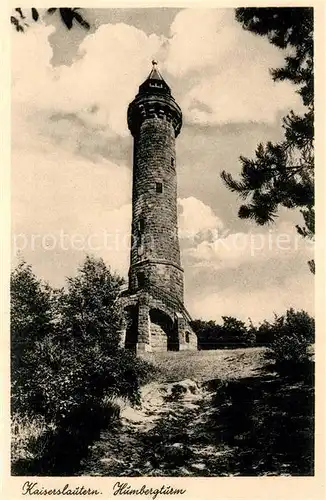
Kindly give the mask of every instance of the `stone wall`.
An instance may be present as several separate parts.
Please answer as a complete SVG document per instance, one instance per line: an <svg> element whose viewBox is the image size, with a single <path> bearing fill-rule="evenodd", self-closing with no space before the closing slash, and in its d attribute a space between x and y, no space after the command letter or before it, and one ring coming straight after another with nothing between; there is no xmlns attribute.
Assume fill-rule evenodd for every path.
<svg viewBox="0 0 326 500"><path fill-rule="evenodd" d="M150 324L151 334L151 342L152 352L164 352L168 350L168 342L167 335L163 328L159 325L155 323L151 322Z"/></svg>
<svg viewBox="0 0 326 500"><path fill-rule="evenodd" d="M162 300L151 296L148 292L143 291L133 295L126 295L120 299L120 307L123 312L123 319L121 327L122 333L122 344L131 349L137 351L147 351L160 352L170 350L197 350L197 338L183 312L177 312L175 308L167 306ZM128 332L128 327L133 329ZM131 345L133 341L135 345Z"/></svg>
<svg viewBox="0 0 326 500"><path fill-rule="evenodd" d="M183 304L184 288L183 273L182 269L166 261L162 262L158 261L154 262L149 260L150 261L143 261L131 267L129 274L129 286L131 291L135 291L141 288L145 290L150 290L151 287L162 290L163 293L171 296L171 298L176 298ZM142 273L143 285L140 285L139 280L140 273Z"/></svg>
<svg viewBox="0 0 326 500"><path fill-rule="evenodd" d="M183 272L180 261L180 253L177 222L177 184L174 129L171 123L161 118L151 118L145 120L141 125L139 133L134 139L133 195L132 232L131 246L130 289L134 291L139 288L139 273L144 272L145 283L164 288L183 301Z"/></svg>

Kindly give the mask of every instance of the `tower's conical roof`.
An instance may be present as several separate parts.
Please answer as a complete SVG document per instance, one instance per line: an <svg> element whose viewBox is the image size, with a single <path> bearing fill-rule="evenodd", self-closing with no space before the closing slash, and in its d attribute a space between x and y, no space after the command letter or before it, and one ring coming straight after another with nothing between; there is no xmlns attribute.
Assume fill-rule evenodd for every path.
<svg viewBox="0 0 326 500"><path fill-rule="evenodd" d="M152 68L150 73L146 80L140 85L139 90L139 94L158 93L164 93L171 94L170 88L164 80L161 74L157 68L157 61L153 59L152 64Z"/></svg>
<svg viewBox="0 0 326 500"><path fill-rule="evenodd" d="M162 76L158 69L157 68L157 64L158 64L156 60L152 60L152 69L147 79L148 80L160 80L164 81Z"/></svg>
<svg viewBox="0 0 326 500"><path fill-rule="evenodd" d="M144 120L155 117L165 119L173 124L176 138L180 132L182 124L182 113L180 108L173 97L170 88L163 78L157 67L157 63L154 59L152 62L152 68L147 78L139 87L139 91L133 101L129 104L127 113L128 127L134 137L136 137Z"/></svg>

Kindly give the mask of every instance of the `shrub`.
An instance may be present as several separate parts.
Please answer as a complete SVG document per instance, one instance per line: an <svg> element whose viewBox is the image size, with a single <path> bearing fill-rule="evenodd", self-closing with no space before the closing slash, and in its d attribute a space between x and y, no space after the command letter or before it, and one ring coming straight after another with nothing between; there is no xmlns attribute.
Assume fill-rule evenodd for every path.
<svg viewBox="0 0 326 500"><path fill-rule="evenodd" d="M297 362L299 363L303 361L307 358L307 343L303 337L299 337L295 333L292 335L277 335L274 341L271 346L272 350L272 357L278 362Z"/></svg>
<svg viewBox="0 0 326 500"><path fill-rule="evenodd" d="M57 301L59 292L37 279L32 270L25 262L21 262L11 275L11 350L12 410L23 414L41 415L43 402L38 383L44 376L50 362L55 363L57 356L56 324L58 312Z"/></svg>
<svg viewBox="0 0 326 500"><path fill-rule="evenodd" d="M297 312L290 308L283 316L275 317L274 332L274 339L270 346L270 352L266 355L275 361L275 367L282 375L297 375L306 373L306 368L311 369L310 355L308 351L308 348L314 340L314 319L309 316L307 312L301 311Z"/></svg>
<svg viewBox="0 0 326 500"><path fill-rule="evenodd" d="M263 322L257 327L256 332L256 345L263 346L268 346L273 342L275 330L274 329L274 324L269 322L265 320L264 322Z"/></svg>
<svg viewBox="0 0 326 500"><path fill-rule="evenodd" d="M48 448L55 451L56 438L62 443L65 436L70 444L79 441L82 450L92 434L116 415L111 405L103 406L103 401L117 397L127 399L132 403L138 403L140 385L152 370L150 364L138 358L131 352L119 347L120 341L119 333L120 319L117 298L123 280L108 269L103 261L87 257L74 278L69 278L66 290L55 291L35 277L30 267L23 263L13 272L12 280L12 411L32 420L41 416L47 424L55 424L56 430L47 432ZM49 458L44 461L50 467L56 467Z"/></svg>
<svg viewBox="0 0 326 500"><path fill-rule="evenodd" d="M249 325L244 336L245 338L245 345L249 347L255 346L256 345L257 337L257 329L253 324L250 318L249 319Z"/></svg>
<svg viewBox="0 0 326 500"><path fill-rule="evenodd" d="M232 452L234 462L229 464L228 473L244 476L280 475L284 474L301 476L306 475L313 475L314 462L314 424L313 420L314 404L314 393L312 385L302 381L294 384L292 380L274 376L260 377L254 376L235 380L231 380L221 385L215 380L215 387L210 387L214 392L211 402L212 406L207 422L202 422L202 431L206 430L207 442L220 444L224 443ZM220 464L217 472L221 473Z"/></svg>

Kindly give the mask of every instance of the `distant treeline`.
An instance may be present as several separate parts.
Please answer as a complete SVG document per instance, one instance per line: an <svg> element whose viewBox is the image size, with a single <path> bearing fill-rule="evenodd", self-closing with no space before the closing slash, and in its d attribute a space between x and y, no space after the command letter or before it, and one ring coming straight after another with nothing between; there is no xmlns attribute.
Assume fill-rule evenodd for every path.
<svg viewBox="0 0 326 500"><path fill-rule="evenodd" d="M229 348L235 348L255 346L270 346L277 337L297 335L302 336L312 343L314 342L314 336L315 324L314 319L306 311L296 311L291 308L282 316L275 315L273 322L264 321L256 327L249 318L248 324L234 317L228 316L222 316L223 323L219 324L215 321L194 320L191 325L198 338L198 349L203 350Z"/></svg>

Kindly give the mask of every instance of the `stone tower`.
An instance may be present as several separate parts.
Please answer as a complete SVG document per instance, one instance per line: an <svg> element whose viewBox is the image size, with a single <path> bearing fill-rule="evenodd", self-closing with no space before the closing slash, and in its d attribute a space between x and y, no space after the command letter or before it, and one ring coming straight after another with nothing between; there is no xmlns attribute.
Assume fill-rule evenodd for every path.
<svg viewBox="0 0 326 500"><path fill-rule="evenodd" d="M129 281L128 290L120 296L124 310L123 341L126 347L139 351L155 351L197 349L197 339L189 324L191 319L184 305L184 294L183 271L181 266L177 219L177 185L175 139L179 135L182 124L182 111L171 94L171 90L158 71L156 61L152 61L153 67L147 79L140 85L138 94L128 107L128 126L134 141L133 156L132 218Z"/></svg>

